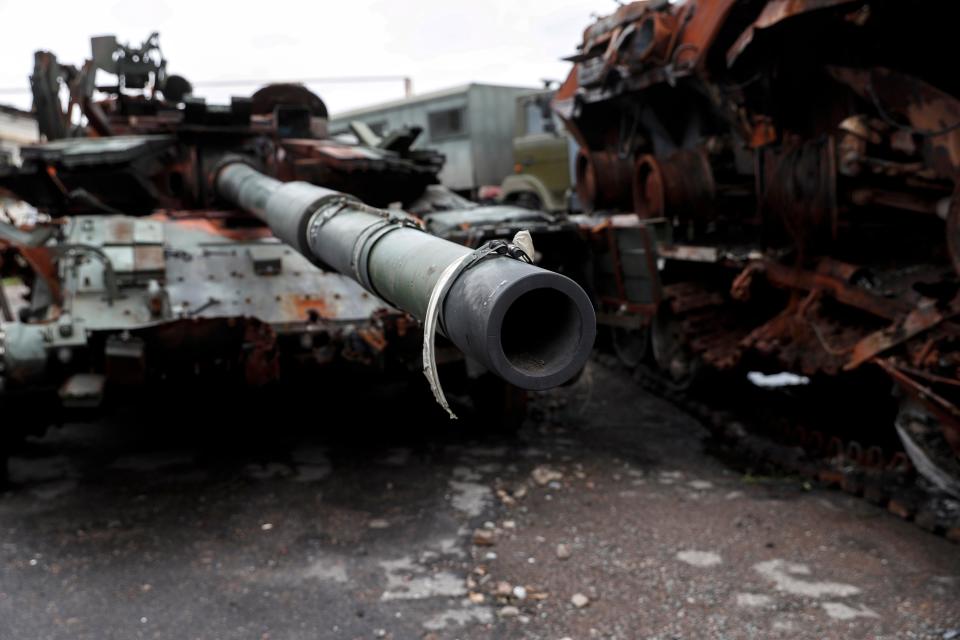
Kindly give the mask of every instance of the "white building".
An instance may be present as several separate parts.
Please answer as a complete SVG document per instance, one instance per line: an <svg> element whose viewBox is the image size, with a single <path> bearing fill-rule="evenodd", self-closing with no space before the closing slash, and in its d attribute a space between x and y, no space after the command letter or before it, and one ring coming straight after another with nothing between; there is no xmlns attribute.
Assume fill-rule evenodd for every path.
<svg viewBox="0 0 960 640"><path fill-rule="evenodd" d="M330 134L337 135L348 133L350 121L361 121L379 135L404 126L420 126L423 130L414 147L434 149L446 155L446 163L439 177L442 184L456 191L472 192L484 185L500 185L504 178L513 172L512 140L515 134L516 97L538 89L475 83L335 114L330 119Z"/></svg>
<svg viewBox="0 0 960 640"><path fill-rule="evenodd" d="M20 165L19 147L25 144L35 143L39 141L38 125L32 113L9 106L0 105L0 164L11 163Z"/></svg>

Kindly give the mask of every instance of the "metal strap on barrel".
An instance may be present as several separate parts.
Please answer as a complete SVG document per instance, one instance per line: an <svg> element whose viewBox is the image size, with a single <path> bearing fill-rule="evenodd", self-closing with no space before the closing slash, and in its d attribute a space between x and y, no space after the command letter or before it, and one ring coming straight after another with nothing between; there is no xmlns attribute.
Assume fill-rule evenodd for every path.
<svg viewBox="0 0 960 640"><path fill-rule="evenodd" d="M375 245L388 234L399 229L408 228L424 231L418 223L408 216L376 209L382 218L368 226L360 235L354 244L351 259L351 267L356 278L364 287L378 296L383 298L369 277L369 256Z"/></svg>
<svg viewBox="0 0 960 640"><path fill-rule="evenodd" d="M354 208L362 205L359 201L350 197L345 196L330 199L322 204L316 211L323 211L310 220L309 235L312 240L320 230L328 221L348 208Z"/></svg>
<svg viewBox="0 0 960 640"><path fill-rule="evenodd" d="M461 274L485 260L495 257L506 257L532 263L532 249L528 232L522 231L515 236L515 240L522 234L526 234L528 248L503 240L493 240L488 242L450 264L441 274L430 295L424 321L423 352L422 350L423 372L429 383L435 398L451 419L457 419L456 415L451 409L442 388L436 363L435 348L435 337L438 324L442 323L440 316L444 300L449 289Z"/></svg>
<svg viewBox="0 0 960 640"><path fill-rule="evenodd" d="M312 241L325 224L344 211L361 212L377 216L380 219L367 226L354 243L350 263L354 276L362 286L380 297L385 299L377 290L370 278L368 269L370 253L375 245L387 234L400 228L410 228L423 231L423 227L414 219L406 215L368 206L357 200L349 197L343 197L332 200L321 207L322 211L311 220L308 234Z"/></svg>

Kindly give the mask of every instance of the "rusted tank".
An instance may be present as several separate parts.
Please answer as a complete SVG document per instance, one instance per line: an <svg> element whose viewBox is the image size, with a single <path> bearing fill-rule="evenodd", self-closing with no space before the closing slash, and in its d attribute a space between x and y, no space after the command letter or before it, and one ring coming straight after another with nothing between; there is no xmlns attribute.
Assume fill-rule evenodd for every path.
<svg viewBox="0 0 960 640"><path fill-rule="evenodd" d="M627 363L651 358L669 385L689 387L703 372L790 371L815 381L871 390L848 398L866 413L876 404L893 406L887 433L896 427L916 467L939 486L960 495L960 326L957 322L960 212L960 86L943 64L954 27L945 3L841 0L651 0L627 4L588 27L553 106L581 147L581 199L588 210L597 259L601 322L611 327L614 345Z"/></svg>
<svg viewBox="0 0 960 640"><path fill-rule="evenodd" d="M300 85L272 85L225 105L210 105L193 95L186 79L168 74L154 35L139 47L120 46L113 37L93 39L94 57L79 69L59 64L53 54L38 52L32 86L45 142L22 148L23 167L4 169L0 183L44 213L37 224L26 229L0 223L3 276L17 279L18 295L3 295L0 353L4 431L31 421L40 424L99 408L136 390L164 383L264 386L300 380L320 369L366 369L387 380L424 369L444 406L437 370L472 366L453 376L481 394L473 404L511 412L523 406L521 389L547 388L576 376L592 349L595 321L589 298L571 279L538 267L529 238L510 243L513 231L543 223L523 209L480 207L446 192L436 182L444 160L438 153L411 148L419 129L397 131L364 145L327 138L325 106L320 98ZM468 248L431 234L449 214L459 229L485 221L501 228L503 239ZM116 74L117 85L94 87L96 69ZM71 95L66 109L56 100L64 85ZM516 411L498 419L517 421Z"/></svg>

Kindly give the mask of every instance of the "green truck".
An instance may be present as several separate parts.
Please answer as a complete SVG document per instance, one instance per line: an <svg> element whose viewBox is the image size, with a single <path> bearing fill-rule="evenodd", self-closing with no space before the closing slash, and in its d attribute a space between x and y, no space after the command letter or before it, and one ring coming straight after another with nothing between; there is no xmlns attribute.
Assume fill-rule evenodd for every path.
<svg viewBox="0 0 960 640"><path fill-rule="evenodd" d="M575 142L570 138L550 108L550 103L555 93L554 89L545 89L517 97L516 106L516 133L513 141L514 173L503 180L501 199L503 203L552 212L568 211L571 207L571 158L575 157Z"/></svg>

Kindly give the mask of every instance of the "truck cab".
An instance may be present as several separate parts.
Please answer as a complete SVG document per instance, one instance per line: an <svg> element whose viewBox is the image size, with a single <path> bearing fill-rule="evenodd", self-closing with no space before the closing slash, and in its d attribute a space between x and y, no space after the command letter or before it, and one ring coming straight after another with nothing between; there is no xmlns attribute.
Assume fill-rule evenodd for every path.
<svg viewBox="0 0 960 640"><path fill-rule="evenodd" d="M575 143L566 133L549 106L554 94L553 89L545 89L517 97L516 106L516 130L513 142L514 174L507 177L502 184L502 202L551 212L567 211L571 184L571 158L575 156Z"/></svg>

